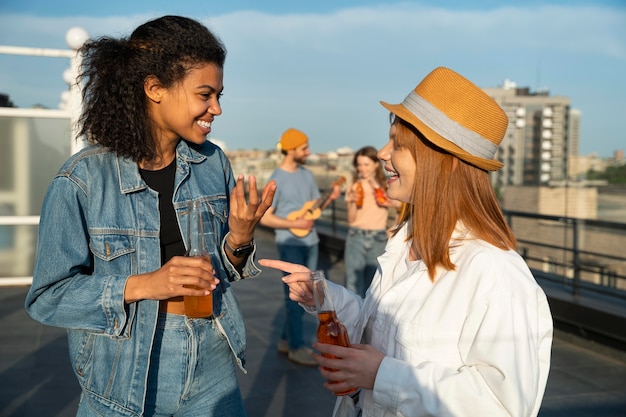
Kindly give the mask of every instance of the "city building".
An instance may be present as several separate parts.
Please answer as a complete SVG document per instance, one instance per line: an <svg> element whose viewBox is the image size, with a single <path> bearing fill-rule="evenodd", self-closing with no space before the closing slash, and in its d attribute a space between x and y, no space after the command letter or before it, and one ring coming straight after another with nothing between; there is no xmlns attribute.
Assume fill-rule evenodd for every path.
<svg viewBox="0 0 626 417"><path fill-rule="evenodd" d="M532 91L527 87L520 88L512 81L506 79L501 87L482 89L500 104L509 118L509 127L496 157L504 164L504 168L492 174L492 183L497 187L512 185L537 186L548 185L554 181L562 181L572 177L571 158L578 156L580 137L579 127L581 115L579 111L571 108L569 97L551 96L547 90Z"/></svg>

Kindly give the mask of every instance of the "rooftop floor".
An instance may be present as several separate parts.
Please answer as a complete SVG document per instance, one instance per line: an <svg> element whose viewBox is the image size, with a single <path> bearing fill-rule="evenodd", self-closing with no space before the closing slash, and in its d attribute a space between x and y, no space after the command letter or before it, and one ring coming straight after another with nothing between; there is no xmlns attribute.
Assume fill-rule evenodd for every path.
<svg viewBox="0 0 626 417"><path fill-rule="evenodd" d="M249 417L330 417L335 398L323 388L323 379L316 369L299 366L290 362L276 351L283 319L283 292L279 272L266 270L258 278L233 284L246 320L248 341L247 374L239 373L239 378ZM80 392L69 362L65 330L41 325L29 318L22 306L28 287L0 287L0 417L69 417L75 415ZM620 352L616 355L605 349L598 349L566 334L557 333L553 346L552 366L540 417L626 417L626 365ZM277 258L271 232L260 229L257 236L259 258ZM322 258L319 263L328 273L328 278L336 282L343 283L343 262ZM312 342L316 323L312 316L305 315L305 329Z"/></svg>

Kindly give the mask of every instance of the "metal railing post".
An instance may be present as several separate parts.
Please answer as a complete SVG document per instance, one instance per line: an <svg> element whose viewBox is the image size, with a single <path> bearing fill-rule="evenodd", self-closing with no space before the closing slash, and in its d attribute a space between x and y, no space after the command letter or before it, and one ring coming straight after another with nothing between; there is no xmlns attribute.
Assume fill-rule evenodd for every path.
<svg viewBox="0 0 626 417"><path fill-rule="evenodd" d="M331 221L333 234L336 234L337 232L337 227L336 212L336 208L335 201L332 201L331 206L332 206L331 217Z"/></svg>
<svg viewBox="0 0 626 417"><path fill-rule="evenodd" d="M578 237L579 235L579 224L576 218L569 218L573 226L572 234L572 244L573 260L574 274L572 286L572 292L575 296L579 294L580 280L580 258Z"/></svg>

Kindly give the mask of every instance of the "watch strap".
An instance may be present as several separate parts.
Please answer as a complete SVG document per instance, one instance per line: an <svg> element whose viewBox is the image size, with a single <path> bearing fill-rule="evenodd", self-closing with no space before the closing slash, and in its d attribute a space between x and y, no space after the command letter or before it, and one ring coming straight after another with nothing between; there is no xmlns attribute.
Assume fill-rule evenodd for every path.
<svg viewBox="0 0 626 417"><path fill-rule="evenodd" d="M234 256L238 257L242 257L248 255L253 251L255 247L255 243L254 239L248 243L244 245L234 248L229 245L227 238L224 239L225 248L229 250Z"/></svg>

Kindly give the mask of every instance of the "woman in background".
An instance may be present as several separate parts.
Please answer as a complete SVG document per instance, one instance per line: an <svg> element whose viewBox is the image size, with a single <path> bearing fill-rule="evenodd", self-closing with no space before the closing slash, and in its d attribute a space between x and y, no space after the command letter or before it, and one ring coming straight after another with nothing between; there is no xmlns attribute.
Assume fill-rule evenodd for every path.
<svg viewBox="0 0 626 417"><path fill-rule="evenodd" d="M347 209L349 228L345 244L344 257L346 276L346 288L363 297L371 282L377 267L377 257L383 253L387 239L386 232L390 207L396 204L386 196L387 182L377 155L377 150L371 146L365 146L357 151L354 156L353 163L355 170L352 183L347 192L345 198Z"/></svg>

